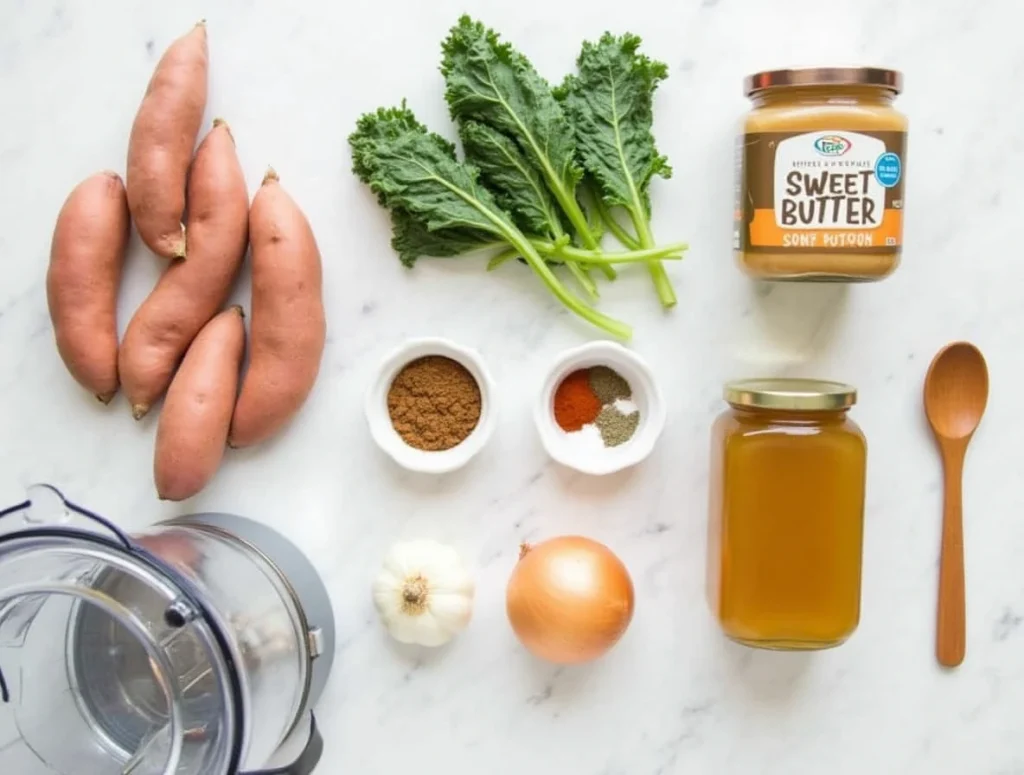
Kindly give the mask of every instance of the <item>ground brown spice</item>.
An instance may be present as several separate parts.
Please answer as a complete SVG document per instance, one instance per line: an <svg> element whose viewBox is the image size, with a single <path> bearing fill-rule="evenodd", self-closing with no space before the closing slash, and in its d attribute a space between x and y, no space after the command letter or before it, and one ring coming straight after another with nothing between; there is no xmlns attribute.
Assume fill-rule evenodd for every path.
<svg viewBox="0 0 1024 775"><path fill-rule="evenodd" d="M413 361L403 367L390 386L387 401L390 418L395 429L407 444L418 449L430 451L442 451L455 447L467 438L478 425L482 408L482 398L478 383L463 365L446 356L427 356Z"/></svg>

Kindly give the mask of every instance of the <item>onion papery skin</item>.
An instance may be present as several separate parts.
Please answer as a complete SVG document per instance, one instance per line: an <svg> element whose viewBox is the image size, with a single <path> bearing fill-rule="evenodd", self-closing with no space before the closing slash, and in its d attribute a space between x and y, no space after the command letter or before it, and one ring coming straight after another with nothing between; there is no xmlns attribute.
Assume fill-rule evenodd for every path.
<svg viewBox="0 0 1024 775"><path fill-rule="evenodd" d="M509 581L506 598L507 613L515 634L527 649L537 657L558 664L580 664L599 658L618 642L631 622L635 603L634 587L628 571L620 559L603 544L582 536L563 536L531 546L523 545L520 558Z"/></svg>

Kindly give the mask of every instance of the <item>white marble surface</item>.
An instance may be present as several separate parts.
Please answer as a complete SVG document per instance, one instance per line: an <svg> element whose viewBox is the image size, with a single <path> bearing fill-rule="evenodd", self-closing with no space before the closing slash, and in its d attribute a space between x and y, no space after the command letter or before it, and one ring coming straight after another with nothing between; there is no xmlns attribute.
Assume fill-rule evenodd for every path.
<svg viewBox="0 0 1024 775"><path fill-rule="evenodd" d="M0 503L13 502L27 483L45 479L130 528L197 508L233 510L281 528L312 556L330 586L339 625L337 668L319 711L328 742L321 772L393 775L398 772L583 775L680 775L684 773L1021 775L1024 771L1024 500L1020 462L1024 266L1017 223L1024 208L1023 51L1012 0L917 2L612 1L393 0L385 3L95 2L5 0L0 12ZM464 8L502 30L554 81L572 66L580 41L608 29L641 33L650 54L669 62L672 74L657 98L657 136L677 175L655 185L655 230L662 239L690 239L693 254L671 270L681 302L670 315L659 312L646 276L634 272L605 293L604 309L636 324L634 347L652 361L669 399L670 419L658 449L642 467L600 481L572 474L546 461L530 420L532 395L550 358L594 334L569 318L528 274L510 267L489 277L478 262L424 263L410 274L390 253L386 217L350 172L345 138L360 112L407 98L423 119L450 135L438 66L440 40ZM155 422L133 423L123 398L104 409L72 383L55 355L42 282L54 215L71 185L97 168L122 169L129 126L154 61L170 40L204 15L209 21L212 66L209 120L223 115L233 126L251 190L270 162L308 213L324 251L329 337L321 378L303 413L284 435L259 450L231 455L213 484L191 503L158 503L150 476ZM778 373L817 375L852 381L862 392L855 414L871 441L862 626L847 646L812 656L752 652L724 641L702 603L708 432L724 378ZM908 79L900 107L912 117L905 264L894 278L874 286L758 290L741 276L730 259L731 131L744 106L742 75L772 66L848 62L898 66ZM373 446L361 414L360 399L382 354L411 334L446 335L483 351L499 383L500 423L491 445L466 471L435 479L401 473ZM608 658L585 668L558 669L534 662L516 643L504 616L503 591L520 541L577 532L603 540L622 556L634 575L639 601L632 629ZM960 671L944 675L932 659L940 509L939 465L919 407L923 374L934 351L957 337L974 340L989 356L993 396L966 467L969 656ZM429 652L395 648L377 623L367 588L387 546L412 535L432 537L458 545L478 571L478 611L468 631L447 649ZM161 265L135 242L121 298L122 326L152 285Z"/></svg>

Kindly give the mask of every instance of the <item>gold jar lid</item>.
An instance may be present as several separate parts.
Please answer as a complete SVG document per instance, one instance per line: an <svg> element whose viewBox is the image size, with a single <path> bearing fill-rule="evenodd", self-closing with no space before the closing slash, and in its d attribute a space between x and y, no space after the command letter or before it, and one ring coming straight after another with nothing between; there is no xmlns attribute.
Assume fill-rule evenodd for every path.
<svg viewBox="0 0 1024 775"><path fill-rule="evenodd" d="M901 72L889 69L869 67L822 67L812 68L784 69L760 72L747 77L744 84L745 93L748 97L756 93L770 88L808 86L873 86L883 88L896 94L901 93L903 86L903 77Z"/></svg>
<svg viewBox="0 0 1024 775"><path fill-rule="evenodd" d="M796 411L835 411L849 408L856 403L857 394L855 387L842 383L813 379L793 378L743 379L727 383L724 392L724 399L733 406L760 409L770 409Z"/></svg>

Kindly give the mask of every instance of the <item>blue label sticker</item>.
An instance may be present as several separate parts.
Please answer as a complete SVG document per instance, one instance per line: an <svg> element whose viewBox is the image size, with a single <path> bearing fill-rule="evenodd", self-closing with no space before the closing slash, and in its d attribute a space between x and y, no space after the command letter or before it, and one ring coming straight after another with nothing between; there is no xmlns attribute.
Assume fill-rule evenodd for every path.
<svg viewBox="0 0 1024 775"><path fill-rule="evenodd" d="M891 152L881 154L876 162L875 169L875 176L879 183L884 187L891 188L898 184L901 178L902 168L900 157L896 154Z"/></svg>

